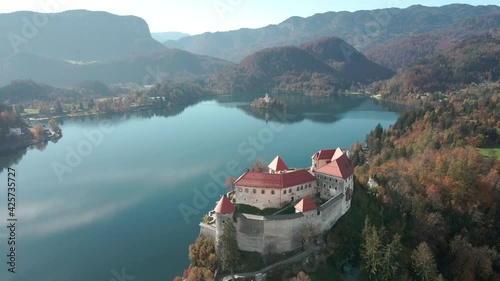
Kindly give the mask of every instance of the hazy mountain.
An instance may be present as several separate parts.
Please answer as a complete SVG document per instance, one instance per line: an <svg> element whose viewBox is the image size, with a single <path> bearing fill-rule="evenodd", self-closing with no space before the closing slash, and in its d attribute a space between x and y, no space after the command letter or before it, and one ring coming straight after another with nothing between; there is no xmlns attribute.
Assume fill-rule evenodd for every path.
<svg viewBox="0 0 500 281"><path fill-rule="evenodd" d="M439 54L425 58L408 67L401 69L395 77L378 85L393 93L424 92L446 91L452 89L457 89L472 83L479 83L491 81L498 81L500 78L500 28L481 35L463 40L450 49L439 53Z"/></svg>
<svg viewBox="0 0 500 281"><path fill-rule="evenodd" d="M152 38L162 43L168 40L177 40L184 37L190 36L190 34L179 32L159 32L155 33L151 33Z"/></svg>
<svg viewBox="0 0 500 281"><path fill-rule="evenodd" d="M299 47L289 46L264 49L247 57L240 63L213 76L210 81L216 92L224 93L241 92L262 92L266 91L296 93L316 94L320 95L332 94L341 89L347 89L353 84L389 78L393 75L392 71L370 61L345 41L335 37L323 38L305 44Z"/></svg>
<svg viewBox="0 0 500 281"><path fill-rule="evenodd" d="M0 57L5 57L20 51L28 52L39 56L64 60L87 61L100 61L164 49L162 45L152 38L147 24L143 19L133 16L119 16L103 12L96 12L81 10L76 10L53 14L43 14L31 12L19 12L8 14L0 14Z"/></svg>
<svg viewBox="0 0 500 281"><path fill-rule="evenodd" d="M134 82L141 85L148 84L154 84L166 80L181 81L203 77L221 70L231 65L231 63L218 59L204 56L194 55L186 51L165 49L165 50L132 57L128 57L101 62L96 62L83 64L79 63L70 63L65 61L41 57L28 53L21 52L4 59L0 61L0 85L12 80L25 79L32 79L39 82L62 87L71 86L86 80L97 80L107 84Z"/></svg>
<svg viewBox="0 0 500 281"><path fill-rule="evenodd" d="M451 27L427 33L415 35L409 37L393 39L386 44L380 45L371 49L366 55L371 59L376 62L394 69L414 63L416 60L450 49L462 40L474 36L476 36L489 30L500 27L500 11L476 17L468 18L460 22L453 24Z"/></svg>
<svg viewBox="0 0 500 281"><path fill-rule="evenodd" d="M12 104L17 103L21 101L31 100L52 101L58 99L75 99L81 97L76 91L70 90L61 89L46 85L35 82L31 80L16 80L0 88L0 103L5 102Z"/></svg>
<svg viewBox="0 0 500 281"><path fill-rule="evenodd" d="M498 11L500 11L500 6L475 6L455 4L441 7L426 7L418 5L403 9L392 8L369 11L345 12L331 12L315 15L307 18L293 17L279 24L256 29L243 29L226 32L207 33L165 42L166 47L180 48L195 53L213 56L232 61L239 62L245 57L254 52L265 48L290 45L298 45L324 36L338 36L361 51L365 53L378 45L382 45L391 39L408 37L413 35L426 33L445 28L469 18Z"/></svg>

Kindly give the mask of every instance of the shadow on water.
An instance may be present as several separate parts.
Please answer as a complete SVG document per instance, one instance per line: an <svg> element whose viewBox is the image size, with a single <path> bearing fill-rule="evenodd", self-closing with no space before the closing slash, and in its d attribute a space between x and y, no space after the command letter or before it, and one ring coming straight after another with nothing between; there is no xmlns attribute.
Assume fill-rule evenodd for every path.
<svg viewBox="0 0 500 281"><path fill-rule="evenodd" d="M359 110L376 111L381 111L380 106L371 99L365 96L357 96L335 95L327 97L298 95L297 94L289 95L279 95L275 94L271 96L280 100L287 104L287 109L283 110L266 110L254 108L250 106L251 101L256 98L264 96L262 94L258 95L249 95L227 96L217 98L217 100L222 106L235 107L239 108L249 116L266 121L271 121L290 124L300 122L307 120L317 123L333 123L339 120L342 114L362 106Z"/></svg>

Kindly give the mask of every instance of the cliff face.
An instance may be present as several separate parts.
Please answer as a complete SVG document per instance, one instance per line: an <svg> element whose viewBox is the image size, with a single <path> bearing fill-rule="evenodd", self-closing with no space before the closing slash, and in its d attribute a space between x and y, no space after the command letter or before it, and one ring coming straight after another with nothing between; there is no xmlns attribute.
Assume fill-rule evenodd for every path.
<svg viewBox="0 0 500 281"><path fill-rule="evenodd" d="M162 45L151 37L148 25L143 19L133 16L118 16L103 12L96 12L81 10L52 14L45 14L30 12L19 12L8 14L0 14L0 58L9 56L21 51L48 58L65 60L86 61L98 61L133 55L164 49Z"/></svg>

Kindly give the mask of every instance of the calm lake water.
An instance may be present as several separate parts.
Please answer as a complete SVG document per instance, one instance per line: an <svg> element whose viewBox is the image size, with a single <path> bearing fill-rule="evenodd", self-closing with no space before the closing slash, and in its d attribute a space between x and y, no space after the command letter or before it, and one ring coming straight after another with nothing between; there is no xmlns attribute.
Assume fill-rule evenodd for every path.
<svg viewBox="0 0 500 281"><path fill-rule="evenodd" d="M250 165L256 155L268 162L279 154L289 167L305 167L310 165L310 156L319 149L342 147L347 148L355 141L363 141L367 133L379 123L385 128L394 123L398 114L366 98L316 98L293 96L286 99L290 107L286 114L255 112L247 106L252 97L223 97L218 100L205 101L174 114L167 112L147 112L104 118L65 120L62 128L64 136L56 143L49 143L43 151L31 149L13 167L17 172L17 255L16 274L7 273L6 213L7 177L5 170L0 175L0 241L0 280L47 281L118 281L122 271L137 281L171 280L188 266L187 249L199 233L199 221L206 212L214 207L215 202L224 191L222 185L218 190L210 189L229 172L235 178ZM179 207L191 212L183 215Z"/></svg>

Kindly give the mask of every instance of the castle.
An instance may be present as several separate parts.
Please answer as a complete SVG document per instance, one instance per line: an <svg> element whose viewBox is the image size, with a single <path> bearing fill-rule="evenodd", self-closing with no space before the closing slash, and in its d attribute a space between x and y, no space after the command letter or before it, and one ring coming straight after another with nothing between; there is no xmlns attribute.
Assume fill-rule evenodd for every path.
<svg viewBox="0 0 500 281"><path fill-rule="evenodd" d="M218 201L214 209L209 212L209 221L200 223L200 233L213 237L216 241L217 248L221 247L219 241L223 231L225 223L233 223L237 231L237 239L240 250L252 252L267 253L281 253L291 251L303 246L306 240L330 229L340 217L349 210L353 189L353 178L354 168L344 149L339 148L319 151L313 154L311 167L307 169L288 168L282 158L278 156L268 165L268 172L247 171L234 182L234 189ZM281 210L271 215L257 215L238 212L235 204L249 205L261 210L270 208ZM285 209L292 207L296 210L294 214L279 214Z"/></svg>

